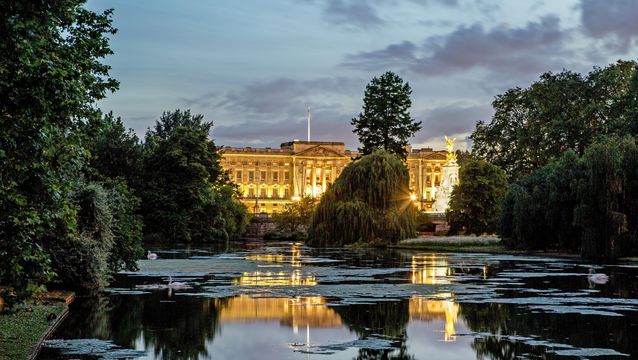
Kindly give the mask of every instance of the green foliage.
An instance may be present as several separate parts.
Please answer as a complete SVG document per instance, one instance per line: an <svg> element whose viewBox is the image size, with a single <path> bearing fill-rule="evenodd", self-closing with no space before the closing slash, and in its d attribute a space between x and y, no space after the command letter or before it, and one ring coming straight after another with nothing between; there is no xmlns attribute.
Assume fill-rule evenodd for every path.
<svg viewBox="0 0 638 360"><path fill-rule="evenodd" d="M141 187L141 175L143 171L143 148L133 130L127 130L119 117L115 118L111 112L104 115L100 114L90 117L82 126L83 145L90 153L85 170L87 176L98 181L102 181L106 179L123 179L130 188L136 189Z"/></svg>
<svg viewBox="0 0 638 360"><path fill-rule="evenodd" d="M409 138L421 129L421 122L416 122L410 115L409 110L411 106L410 96L412 91L408 83L404 84L402 79L395 73L389 71L378 78L374 77L365 89L363 111L357 118L352 119L351 124L356 128L352 131L357 134L363 147L359 149L361 155L367 155L378 149L383 149L405 159L407 155L406 148Z"/></svg>
<svg viewBox="0 0 638 360"><path fill-rule="evenodd" d="M568 151L559 159L521 179L518 183L510 186L503 202L503 210L501 214L500 234L508 246L537 249L558 248L574 251L580 250L584 258L599 260L608 260L638 252L638 147L634 138L612 136L599 139L586 149L583 157L578 157L573 151Z"/></svg>
<svg viewBox="0 0 638 360"><path fill-rule="evenodd" d="M85 176L92 181L99 182L108 192L108 205L113 218L112 225L113 241L114 245L109 256L110 272L125 270L133 271L137 269L136 260L142 257L143 253L142 243L142 218L139 214L141 200L134 190L142 187L141 180L143 161L143 149L137 137L131 130L127 131L120 118L116 118L110 113L105 115L93 116L82 126L82 145L91 153L84 169Z"/></svg>
<svg viewBox="0 0 638 360"><path fill-rule="evenodd" d="M574 151L568 150L558 159L551 162L542 168L524 177L517 183L510 186L503 202L500 220L500 234L507 246L520 248L539 249L558 248L576 250L580 245L579 230L574 224L573 214L578 202L578 190L582 185L585 169Z"/></svg>
<svg viewBox="0 0 638 360"><path fill-rule="evenodd" d="M77 222L77 232L71 236L53 239L47 243L47 251L50 255L53 267L63 285L68 288L92 291L101 289L108 284L110 272L108 259L113 243L112 223L113 219L109 205L109 194L101 185L94 183L79 183L72 200L77 206L76 214Z"/></svg>
<svg viewBox="0 0 638 360"><path fill-rule="evenodd" d="M582 245L581 252L584 257L602 260L614 259L622 255L628 255L638 249L638 148L634 137L608 137L592 145L585 153L582 159L586 168L585 184L579 193L580 204L575 208L575 222L582 230Z"/></svg>
<svg viewBox="0 0 638 360"><path fill-rule="evenodd" d="M496 231L501 202L507 188L507 177L503 170L483 160L469 158L464 161L464 166L460 168L459 179L459 184L455 186L452 192L447 216L451 233L455 233L463 229L466 234L475 234L492 233Z"/></svg>
<svg viewBox="0 0 638 360"><path fill-rule="evenodd" d="M52 3L25 1L0 1L0 59L0 130L2 137L0 144L0 259L0 283L12 286L20 297L27 295L29 291L52 279L51 265L45 249L55 240L73 238L76 225L74 206L70 205L74 179L81 170L85 153L74 134L79 119L90 117L94 112L95 102L117 88L117 82L109 77L109 67L99 60L111 53L107 36L116 32L111 25L111 10L100 14L84 9L80 0L63 0Z"/></svg>
<svg viewBox="0 0 638 360"><path fill-rule="evenodd" d="M109 258L109 267L110 273L115 273L123 270L134 271L138 269L136 261L144 256L144 250L142 247L142 230L143 226L142 217L136 212L139 210L140 200L121 178L117 178L114 180L108 180L103 185L108 191L108 206L113 218L111 229L113 237L113 246L110 251Z"/></svg>
<svg viewBox="0 0 638 360"><path fill-rule="evenodd" d="M505 170L511 180L517 180L562 155L566 150L570 149L580 156L596 137L603 134L625 134L636 125L636 117L626 112L638 109L635 91L638 87L636 76L636 63L632 61L620 61L603 69L596 68L585 77L570 71L564 71L556 74L546 73L527 89L513 88L496 97L493 103L495 112L489 124L479 121L471 137L473 144L473 155L484 159Z"/></svg>
<svg viewBox="0 0 638 360"><path fill-rule="evenodd" d="M291 236L294 236L299 230L301 226L307 228L311 224L313 215L317 204L317 199L309 196L304 196L298 201L294 201L291 203L284 206L283 210L272 215L272 219L277 226L278 230L286 233Z"/></svg>
<svg viewBox="0 0 638 360"><path fill-rule="evenodd" d="M310 244L322 246L336 246L362 242L367 243L380 240L392 243L415 235L417 212L409 198L409 177L407 168L399 158L388 152L379 150L348 165L335 182L322 197L314 215L309 232Z"/></svg>
<svg viewBox="0 0 638 360"><path fill-rule="evenodd" d="M142 191L142 211L144 215L145 233L146 238L169 242L202 242L225 241L238 235L245 230L248 220L246 208L237 201L238 193L220 164L220 149L207 137L212 127L212 122L204 122L202 115L191 115L190 111L177 111L164 113L156 124L154 129L147 132L145 144L144 173L144 187Z"/></svg>

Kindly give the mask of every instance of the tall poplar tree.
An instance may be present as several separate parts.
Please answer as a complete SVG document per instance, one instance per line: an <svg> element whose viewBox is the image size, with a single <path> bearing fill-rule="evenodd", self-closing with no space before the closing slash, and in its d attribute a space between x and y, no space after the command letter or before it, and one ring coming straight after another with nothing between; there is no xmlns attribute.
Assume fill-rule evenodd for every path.
<svg viewBox="0 0 638 360"><path fill-rule="evenodd" d="M389 71L379 77L374 77L366 87L364 98L363 112L357 117L352 119L351 124L356 128L352 131L357 134L362 145L359 149L361 155L371 154L375 149L383 149L405 159L407 155L406 148L409 138L421 129L421 123L412 118L409 111L411 104L410 96L412 91L409 83L405 82L395 73Z"/></svg>

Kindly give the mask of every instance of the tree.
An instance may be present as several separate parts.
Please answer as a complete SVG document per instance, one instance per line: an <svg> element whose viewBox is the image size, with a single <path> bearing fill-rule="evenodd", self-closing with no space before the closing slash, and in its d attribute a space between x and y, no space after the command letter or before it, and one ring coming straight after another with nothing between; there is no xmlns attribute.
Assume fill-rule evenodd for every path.
<svg viewBox="0 0 638 360"><path fill-rule="evenodd" d="M212 127L212 122L205 122L202 115L191 115L190 111L177 110L173 112L165 112L157 122L154 129L147 132L145 144L144 175L144 188L142 192L142 212L144 216L145 236L147 240L153 240L177 242L200 242L225 241L243 231L247 223L247 215L245 207L239 203L237 190L220 164L221 155L220 150L208 137Z"/></svg>
<svg viewBox="0 0 638 360"><path fill-rule="evenodd" d="M496 231L501 202L507 188L507 177L503 170L483 160L470 158L465 160L464 166L460 168L459 183L453 189L447 216L452 233L464 229L467 234L475 234L492 233Z"/></svg>
<svg viewBox="0 0 638 360"><path fill-rule="evenodd" d="M606 134L625 134L630 126L631 117L622 114L631 107L630 89L633 75L636 71L636 63L632 61L620 61L603 69L595 68L586 76L569 71L564 71L556 74L546 73L527 89L513 88L496 97L493 103L494 114L490 123L479 121L471 137L473 144L473 154L488 161L505 170L511 180L515 181L548 163L570 149L580 156L585 150L598 136Z"/></svg>
<svg viewBox="0 0 638 360"><path fill-rule="evenodd" d="M409 177L407 168L397 156L383 150L378 150L348 165L334 183L323 195L315 211L309 231L310 244L322 246L337 246L355 243L395 243L402 239L416 236L416 210L409 196Z"/></svg>
<svg viewBox="0 0 638 360"><path fill-rule="evenodd" d="M83 136L82 144L90 153L84 171L85 178L103 187L108 194L108 203L113 219L112 225L113 245L110 252L109 261L109 270L114 273L125 269L131 271L137 270L136 261L143 256L142 239L142 218L139 213L141 200L137 193L142 187L141 183L143 168L143 149L138 138L132 130L126 130L121 119L115 117L110 113L105 115L93 116L81 127Z"/></svg>
<svg viewBox="0 0 638 360"><path fill-rule="evenodd" d="M286 204L284 208L281 212L273 214L272 219L280 230L287 232L290 236L295 236L301 226L307 227L311 224L313 214L317 204L317 199L309 196L304 196L299 201L295 201L289 204Z"/></svg>
<svg viewBox="0 0 638 360"><path fill-rule="evenodd" d="M524 177L510 187L503 203L500 233L508 246L538 249L557 248L572 251L580 251L583 258L599 260L612 260L620 256L627 256L638 253L638 149L635 138L630 136L620 137L614 135L601 138L588 147L580 158L572 151L568 151L560 158Z"/></svg>
<svg viewBox="0 0 638 360"><path fill-rule="evenodd" d="M582 244L581 253L584 258L599 260L612 260L620 256L635 253L638 249L638 147L635 138L629 136L621 137L612 136L601 139L588 148L582 159L584 165L586 169L586 177L584 184L579 193L580 202L574 211L574 222L582 231Z"/></svg>
<svg viewBox="0 0 638 360"><path fill-rule="evenodd" d="M351 124L356 128L352 131L356 133L362 146L359 150L361 155L367 155L379 148L398 155L402 159L406 159L407 153L406 148L409 138L421 129L421 123L411 118L409 111L411 104L410 96L412 91L408 83L404 84L402 79L395 73L389 71L378 78L374 77L365 89L363 111L357 118L352 119Z"/></svg>
<svg viewBox="0 0 638 360"><path fill-rule="evenodd" d="M51 265L48 249L73 236L76 228L76 208L72 203L75 178L81 171L85 154L74 132L80 120L95 114L95 103L118 86L118 82L109 77L109 66L100 62L102 58L112 53L107 38L116 31L111 24L111 10L96 14L82 7L83 0L61 0L53 3L38 1L0 1L0 100L0 131L2 135L0 142L0 259L0 283L11 286L18 295L24 295L52 277Z"/></svg>

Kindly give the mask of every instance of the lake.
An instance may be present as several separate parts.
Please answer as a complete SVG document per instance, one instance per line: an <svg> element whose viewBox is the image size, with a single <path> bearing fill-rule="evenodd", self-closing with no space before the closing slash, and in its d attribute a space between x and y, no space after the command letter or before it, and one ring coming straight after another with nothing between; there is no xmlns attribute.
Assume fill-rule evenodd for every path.
<svg viewBox="0 0 638 360"><path fill-rule="evenodd" d="M78 298L70 307L69 315L42 349L39 359L442 359L638 359L638 265L592 265L571 259L472 253L441 253L381 250L315 249L295 243L277 243L221 252L203 247L169 249L155 248L160 259L139 261L140 271L117 274L111 287L98 297ZM595 284L588 275L591 268L610 277L606 284Z"/></svg>

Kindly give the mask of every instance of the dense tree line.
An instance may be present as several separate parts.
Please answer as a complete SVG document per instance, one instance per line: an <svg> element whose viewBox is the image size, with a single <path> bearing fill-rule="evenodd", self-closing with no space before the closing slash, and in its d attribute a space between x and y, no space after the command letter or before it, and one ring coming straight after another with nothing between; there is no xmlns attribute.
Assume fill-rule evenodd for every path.
<svg viewBox="0 0 638 360"><path fill-rule="evenodd" d="M514 88L497 97L493 103L495 114L490 124L479 122L471 137L474 142L473 156L489 161L503 169L511 181L501 206L499 232L509 246L536 249L558 248L581 253L586 258L606 260L637 253L638 249L638 194L636 190L638 183L636 136L638 132L638 72L634 61L620 61L602 69L596 68L585 77L569 71L545 74L527 89Z"/></svg>
<svg viewBox="0 0 638 360"><path fill-rule="evenodd" d="M111 52L107 38L116 32L111 23L111 10L97 13L84 9L84 0L63 0L56 3L0 1L0 120L0 247L0 295L9 301L23 298L33 291L50 282L81 290L96 290L108 283L111 274L123 269L133 270L142 254L142 238L174 242L226 240L242 231L246 223L246 212L236 199L236 190L219 164L220 151L208 137L212 124L186 111L165 112L143 143L112 114L103 114L97 109L96 102L118 88L118 82L109 76L109 67L100 61Z"/></svg>
<svg viewBox="0 0 638 360"><path fill-rule="evenodd" d="M581 157L569 150L560 158L527 176L508 189L501 216L501 234L510 246L536 249L559 248L577 251L579 248L583 257L601 260L613 259L623 255L635 254L638 250L638 147L634 137L609 136L598 140L587 148Z"/></svg>
<svg viewBox="0 0 638 360"><path fill-rule="evenodd" d="M563 71L559 73L545 73L527 89L513 88L497 96L493 102L494 114L490 123L479 121L471 137L473 144L473 154L488 161L504 170L513 181L540 168L570 149L580 156L597 137L607 134L638 134L638 100L637 96L638 80L635 75L636 62L631 61L620 61L605 68L595 68L586 76L570 71Z"/></svg>

